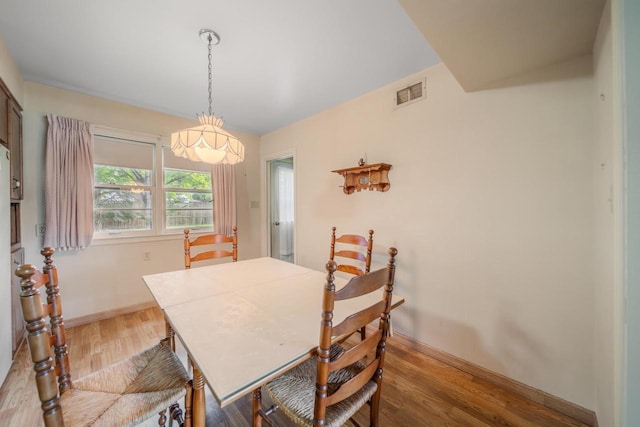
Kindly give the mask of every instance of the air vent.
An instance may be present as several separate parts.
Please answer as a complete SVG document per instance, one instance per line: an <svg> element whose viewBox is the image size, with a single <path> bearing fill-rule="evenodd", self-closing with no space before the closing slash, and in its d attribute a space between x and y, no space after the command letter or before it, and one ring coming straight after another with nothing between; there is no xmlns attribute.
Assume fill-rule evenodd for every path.
<svg viewBox="0 0 640 427"><path fill-rule="evenodd" d="M410 84L396 91L395 98L395 107L398 107L406 105L425 98L426 94L426 79L422 79L424 80L414 83Z"/></svg>

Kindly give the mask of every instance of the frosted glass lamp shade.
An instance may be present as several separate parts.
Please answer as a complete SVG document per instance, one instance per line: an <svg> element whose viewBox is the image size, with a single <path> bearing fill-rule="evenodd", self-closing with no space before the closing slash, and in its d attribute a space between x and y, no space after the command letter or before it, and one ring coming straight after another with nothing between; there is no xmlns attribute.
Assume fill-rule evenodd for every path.
<svg viewBox="0 0 640 427"><path fill-rule="evenodd" d="M193 161L198 161L213 164L223 163L224 164L236 164L244 160L244 145L235 137L222 129L223 120L211 114L210 116L199 116L200 125L173 133L171 136L171 150L177 156L187 158Z"/></svg>

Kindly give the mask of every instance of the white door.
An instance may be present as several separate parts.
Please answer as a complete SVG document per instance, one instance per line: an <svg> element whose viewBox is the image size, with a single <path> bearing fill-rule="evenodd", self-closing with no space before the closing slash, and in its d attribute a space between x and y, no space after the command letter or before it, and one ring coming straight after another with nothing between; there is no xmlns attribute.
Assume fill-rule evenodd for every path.
<svg viewBox="0 0 640 427"><path fill-rule="evenodd" d="M273 160L269 161L269 197L270 213L269 217L270 225L270 256L279 259L289 262L294 262L294 181L293 158L288 158Z"/></svg>

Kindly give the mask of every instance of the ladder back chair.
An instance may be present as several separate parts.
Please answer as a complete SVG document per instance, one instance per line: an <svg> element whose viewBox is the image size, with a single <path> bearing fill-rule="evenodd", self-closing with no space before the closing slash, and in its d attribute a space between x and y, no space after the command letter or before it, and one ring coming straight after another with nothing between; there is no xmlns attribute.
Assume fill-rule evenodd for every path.
<svg viewBox="0 0 640 427"><path fill-rule="evenodd" d="M185 264L185 269L191 269L191 262L228 257L232 257L234 263L238 259L237 244L237 227L233 225L233 232L231 236L229 236L222 234L207 234L199 236L192 240L191 241L189 235L190 229L184 229L184 242ZM227 243L232 243L232 251L224 249L213 249L201 252L195 255L191 256L191 247L198 246L224 244Z"/></svg>
<svg viewBox="0 0 640 427"><path fill-rule="evenodd" d="M368 239L363 236L351 234L345 234L336 238L336 227L332 227L330 254L329 259L334 260L338 257L359 262L364 266L364 270L357 265L351 264L337 263L337 270L354 275L362 275L370 271L372 250L373 246L373 230L369 230L369 235ZM342 246L343 249L336 250L336 243L350 246Z"/></svg>
<svg viewBox="0 0 640 427"><path fill-rule="evenodd" d="M20 298L23 316L28 334L27 340L31 359L34 365L36 386L41 403L45 427L133 426L159 413L159 425L164 426L166 422L166 411L169 407L171 417L182 425L182 412L176 402L185 397L185 422L190 427L192 386L186 371L177 356L164 341L140 353L84 377L72 381L68 347L66 340L57 270L52 258L54 250L46 246L41 252L45 259L42 271L30 264L20 265L14 273L22 280ZM42 285L46 290L46 295L41 291ZM46 304L41 303L46 297Z"/></svg>
<svg viewBox="0 0 640 427"><path fill-rule="evenodd" d="M373 245L373 230L369 230L369 235L368 239L363 236L351 234L346 234L336 238L336 228L335 225L332 229L330 252L329 260L333 260L337 257L355 261L361 265L364 265L364 270L357 265L349 264L337 264L337 271L339 271L358 276L362 275L370 271ZM366 327L362 327L360 331L361 338L363 341L366 337ZM340 244L343 249L335 250L336 243Z"/></svg>
<svg viewBox="0 0 640 427"><path fill-rule="evenodd" d="M272 425L268 416L280 408L297 426L334 427L343 425L367 402L370 406L370 426L377 426L382 386L383 370L394 282L396 248L389 248L389 261L387 267L352 278L341 290L335 291L334 276L336 263L330 260L327 264L327 279L323 294L321 327L317 355L266 384L264 388L276 405L267 410L261 409L261 389L254 391L253 414L255 427L263 420ZM332 324L335 303L378 291L383 287L381 298L378 302L347 317L337 325ZM345 350L340 344L332 344L332 339L350 334L379 317L379 330Z"/></svg>

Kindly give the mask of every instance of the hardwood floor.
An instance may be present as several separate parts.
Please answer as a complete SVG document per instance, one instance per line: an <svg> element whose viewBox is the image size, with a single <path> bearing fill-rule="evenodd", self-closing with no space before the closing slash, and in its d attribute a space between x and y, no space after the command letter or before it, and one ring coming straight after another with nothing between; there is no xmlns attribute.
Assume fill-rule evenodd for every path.
<svg viewBox="0 0 640 427"><path fill-rule="evenodd" d="M388 342L380 419L382 426L583 426L580 422L499 388L473 376L422 354L391 338ZM164 320L159 309L153 308L67 329L72 374L76 379L156 343L164 335ZM33 379L33 371L24 345L18 353L6 380L0 389L0 417L5 425L20 427L42 426L41 413ZM207 426L250 426L251 404L249 396L222 410L218 408L211 394L207 391ZM368 414L366 408L357 414L356 421L363 425L368 425ZM292 424L280 412L273 417L278 425L287 426ZM144 427L157 425L156 419L144 423ZM185 360L184 349L177 351Z"/></svg>

